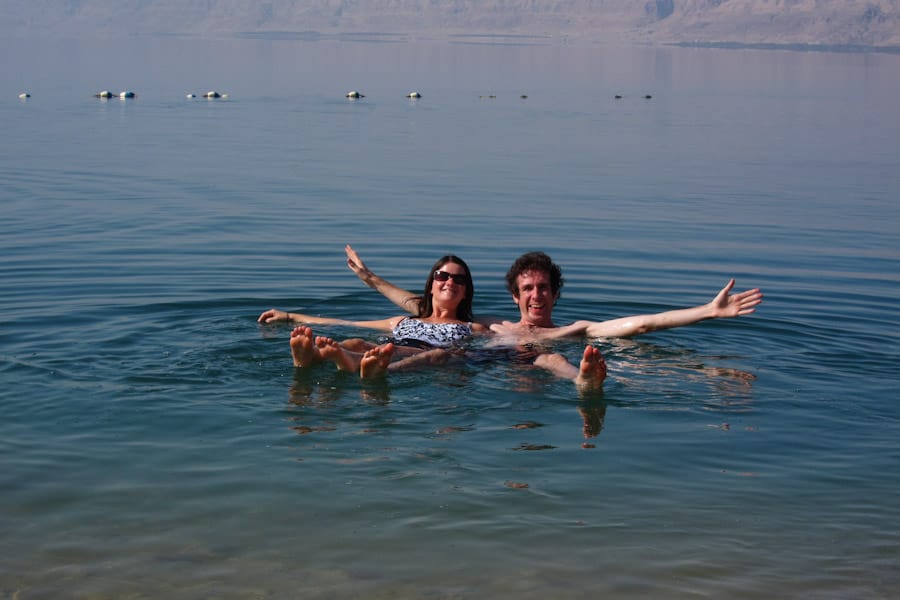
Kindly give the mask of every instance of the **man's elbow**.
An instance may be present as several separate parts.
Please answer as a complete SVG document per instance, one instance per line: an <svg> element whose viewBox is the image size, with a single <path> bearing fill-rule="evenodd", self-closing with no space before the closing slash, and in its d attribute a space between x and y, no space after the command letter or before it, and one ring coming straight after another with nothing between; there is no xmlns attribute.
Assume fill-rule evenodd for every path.
<svg viewBox="0 0 900 600"><path fill-rule="evenodd" d="M656 329L647 324L641 324L636 327L631 335L643 335L651 332Z"/></svg>
<svg viewBox="0 0 900 600"><path fill-rule="evenodd" d="M606 327L602 326L588 327L586 331L587 336L598 338L626 338L644 334L656 330L651 324L631 321L627 322L607 325Z"/></svg>

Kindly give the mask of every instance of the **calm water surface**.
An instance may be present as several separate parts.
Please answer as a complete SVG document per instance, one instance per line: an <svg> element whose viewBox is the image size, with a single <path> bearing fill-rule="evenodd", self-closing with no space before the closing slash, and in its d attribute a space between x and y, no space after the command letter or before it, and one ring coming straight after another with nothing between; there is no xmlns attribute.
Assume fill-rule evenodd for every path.
<svg viewBox="0 0 900 600"><path fill-rule="evenodd" d="M900 595L900 410L897 405L900 289L900 121L896 113L900 56L555 45L541 40L393 42L362 40L136 38L125 44L53 41L24 48L15 41L0 42L12 60L0 65L0 115L5 141L0 171L0 411L0 595L19 598L481 597L886 598ZM255 317L269 306L339 317L387 317L398 312L345 269L342 247L349 241L377 272L416 290L434 259L448 251L462 255L474 269L477 313L516 316L501 276L520 252L542 248L562 265L567 279L556 320L609 318L704 303L733 275L741 289L760 286L767 296L757 315L623 340L597 340L612 373L601 397L580 397L571 384L514 364L498 364L406 374L372 385L325 367L294 371L288 353L289 326L257 326ZM100 89L137 91L134 101L92 99ZM211 89L230 93L223 102L184 98ZM574 360L585 343L574 339L556 346ZM337 326L321 330L332 336L373 334ZM351 88L367 94L360 102L343 98Z"/></svg>

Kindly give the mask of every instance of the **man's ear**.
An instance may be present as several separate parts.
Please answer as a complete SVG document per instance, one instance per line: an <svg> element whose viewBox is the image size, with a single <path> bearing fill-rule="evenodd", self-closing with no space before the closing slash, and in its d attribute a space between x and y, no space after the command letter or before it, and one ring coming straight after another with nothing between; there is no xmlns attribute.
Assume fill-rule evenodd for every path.
<svg viewBox="0 0 900 600"><path fill-rule="evenodd" d="M518 307L519 301L519 296L515 294L512 294L512 297L514 302Z"/></svg>

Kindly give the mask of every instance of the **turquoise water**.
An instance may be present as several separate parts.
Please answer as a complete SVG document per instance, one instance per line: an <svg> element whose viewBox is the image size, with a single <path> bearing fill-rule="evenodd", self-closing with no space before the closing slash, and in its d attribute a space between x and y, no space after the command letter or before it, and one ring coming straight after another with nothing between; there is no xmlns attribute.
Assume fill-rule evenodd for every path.
<svg viewBox="0 0 900 600"><path fill-rule="evenodd" d="M900 594L898 358L900 130L896 109L900 56L670 48L358 41L138 39L122 44L47 42L26 52L8 40L0 77L4 159L0 164L0 408L0 593L17 598L477 597L882 598ZM571 384L510 363L403 374L377 386L323 367L306 371L291 368L287 325L258 326L256 316L271 307L343 317L387 317L397 310L357 281L344 265L343 244L352 243L375 271L416 290L436 257L453 251L474 269L477 313L517 316L501 276L521 251L544 249L563 266L566 281L556 320L601 319L704 303L733 275L740 289L761 287L767 298L756 315L623 340L598 340L611 370L602 398L580 398ZM94 91L127 89L139 94L132 102L94 100ZM231 94L225 101L187 100L210 88ZM573 339L556 347L574 359L585 342ZM369 334L348 328L325 328L330 336ZM367 94L360 102L343 98L351 88Z"/></svg>

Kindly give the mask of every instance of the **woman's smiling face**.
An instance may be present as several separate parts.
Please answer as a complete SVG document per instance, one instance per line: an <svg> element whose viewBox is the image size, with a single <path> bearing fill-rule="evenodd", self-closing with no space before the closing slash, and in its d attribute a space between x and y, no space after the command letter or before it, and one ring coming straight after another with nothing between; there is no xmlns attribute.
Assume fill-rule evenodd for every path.
<svg viewBox="0 0 900 600"><path fill-rule="evenodd" d="M446 262L433 272L433 279L431 289L432 296L435 302L439 300L445 303L453 302L457 303L465 297L467 289L468 277L466 270L463 266L452 262Z"/></svg>

